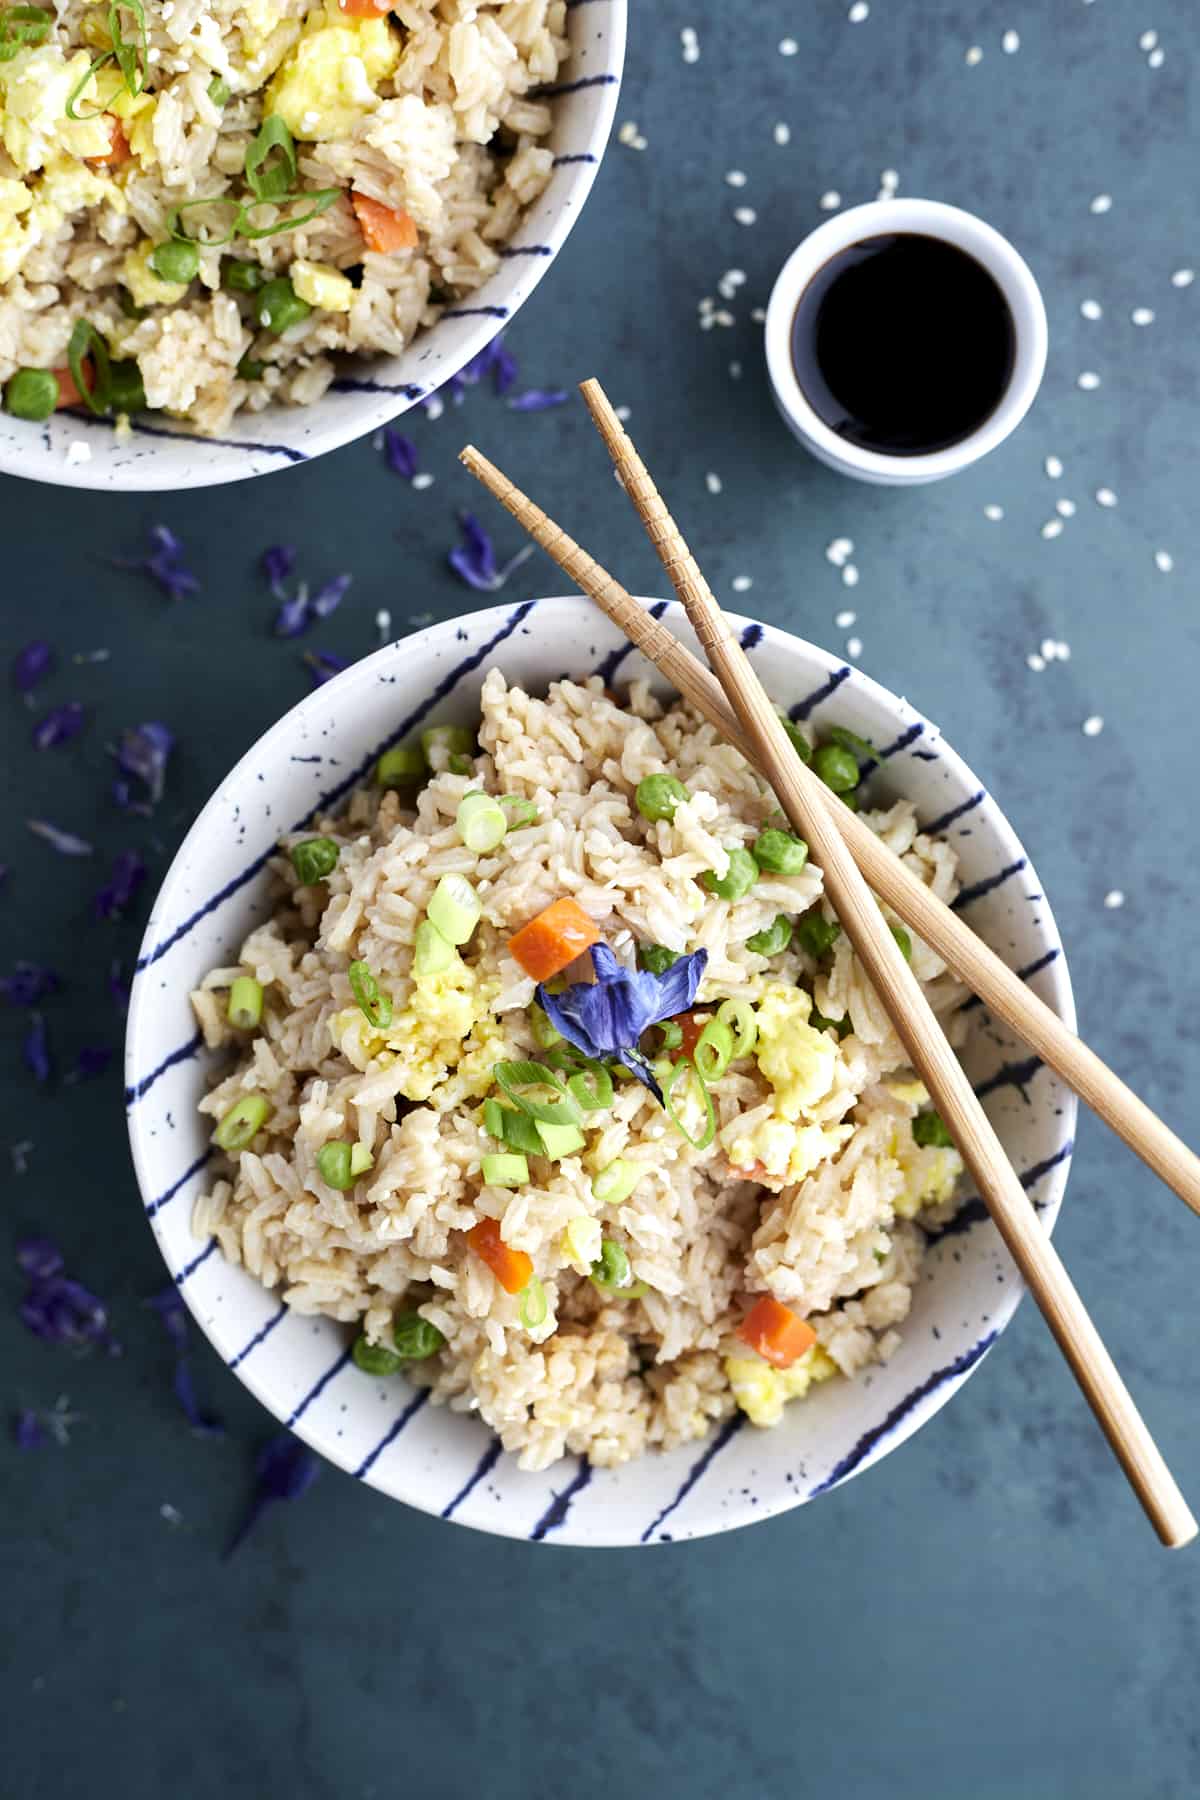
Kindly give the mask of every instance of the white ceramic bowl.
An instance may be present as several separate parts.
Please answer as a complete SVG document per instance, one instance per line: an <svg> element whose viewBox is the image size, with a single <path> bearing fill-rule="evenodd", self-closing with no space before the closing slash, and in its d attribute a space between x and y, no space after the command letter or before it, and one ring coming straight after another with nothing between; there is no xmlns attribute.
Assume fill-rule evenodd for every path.
<svg viewBox="0 0 1200 1800"><path fill-rule="evenodd" d="M110 420L95 419L81 410L57 414L44 424L27 423L0 411L0 472L65 486L143 491L182 490L219 484L288 468L339 447L391 420L443 384L491 341L530 295L562 247L588 196L607 143L616 107L625 49L628 0L568 0L569 57L559 74L551 139L556 164L546 190L524 215L498 272L462 306L448 311L397 358L345 358L333 385L317 403L306 407L273 406L258 414L237 414L226 438L200 438L163 414L133 419L131 437L118 441Z"/></svg>
<svg viewBox="0 0 1200 1800"><path fill-rule="evenodd" d="M314 808L348 794L382 751L427 719L474 720L481 677L493 665L535 690L567 670L622 680L649 670L593 605L578 597L493 608L431 628L374 653L306 698L260 739L220 786L189 832L164 881L146 931L130 1006L126 1070L131 1143L145 1208L174 1279L218 1352L270 1411L329 1459L400 1500L465 1525L538 1541L625 1545L720 1532L803 1503L865 1468L901 1443L948 1400L1011 1318L1023 1288L991 1224L971 1201L931 1255L896 1357L858 1382L833 1381L790 1409L780 1427L763 1433L736 1418L701 1443L613 1470L593 1471L574 1457L542 1474L520 1473L480 1421L433 1406L400 1378L374 1382L348 1363L350 1331L329 1321L288 1315L275 1296L190 1234L190 1206L207 1175L208 1134L194 1108L210 1079L186 996L211 967L234 960L244 935L265 913L263 867L281 831L300 827ZM1072 992L1049 908L1019 843L998 807L929 722L855 669L778 629L746 623L745 641L776 699L821 722L842 722L884 747L880 787L913 798L923 821L946 831L960 853L964 888L958 904L981 935L1073 1025ZM967 1059L1008 1152L1048 1225L1053 1223L1066 1178L1075 1118L1074 1098L978 1008ZM667 622L695 649L680 609L672 602Z"/></svg>

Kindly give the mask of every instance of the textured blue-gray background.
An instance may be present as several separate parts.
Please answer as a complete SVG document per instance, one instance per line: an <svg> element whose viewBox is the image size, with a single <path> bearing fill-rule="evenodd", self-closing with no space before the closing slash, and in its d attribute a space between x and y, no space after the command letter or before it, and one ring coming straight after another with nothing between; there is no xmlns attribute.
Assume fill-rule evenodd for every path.
<svg viewBox="0 0 1200 1800"><path fill-rule="evenodd" d="M864 667L930 713L998 795L1033 853L1068 944L1085 1033L1176 1126L1195 1135L1197 918L1195 837L1197 319L1200 292L1171 275L1197 262L1195 13L1186 0L879 0L853 25L844 0L635 0L622 120L636 120L647 147L613 146L582 224L509 338L529 386L564 386L595 372L620 404L721 595L750 574L738 605L836 648L859 635ZM563 1551L492 1541L430 1522L331 1470L224 1566L219 1554L246 1501L250 1456L271 1422L202 1344L194 1356L203 1397L230 1425L224 1442L192 1438L173 1404L166 1340L140 1303L164 1278L127 1166L118 1078L38 1090L19 1064L20 1019L3 1013L4 1144L32 1139L28 1174L4 1178L6 1233L45 1228L111 1305L125 1359L78 1361L23 1334L11 1262L2 1273L3 1403L46 1407L64 1393L80 1417L67 1450L3 1451L4 1795L41 1800L84 1789L148 1800L169 1788L199 1800L334 1799L637 1793L731 1800L848 1793L858 1800L1175 1800L1200 1788L1194 1681L1200 1553L1158 1550L1030 1306L951 1408L885 1464L812 1508L728 1538L637 1553ZM36 758L20 703L3 703L8 881L0 899L6 954L56 963L65 985L46 1013L61 1072L82 1043L120 1040L105 978L113 954L131 960L141 918L104 928L87 917L96 870L56 860L20 823L39 812L113 850L136 842L158 874L197 807L241 750L307 688L296 646L273 641L256 556L269 541L293 542L310 578L353 571L350 597L309 643L352 657L371 647L381 606L399 629L476 603L444 568L456 507L477 503L507 552L517 541L453 461L469 435L644 592L659 578L578 405L524 417L479 388L441 419L410 424L433 487L413 492L365 441L315 465L238 488L152 500L3 485L5 653L38 630L63 652L47 700L84 699L93 719L77 744ZM1045 287L1053 346L1043 396L1019 435L983 466L942 487L901 494L853 488L803 458L771 413L752 313L826 191L872 199L889 167L901 189L974 207L1017 240ZM1183 1483L1200 1500L1194 1369L1197 1224L1100 1127L1085 1120L1059 1242ZM124 723L161 716L180 736L166 802L154 822L124 821L107 803L104 745ZM111 567L160 518L182 536L203 593L172 608L144 579ZM698 331L697 306L729 268L745 270L730 326ZM862 579L851 593L823 551L848 535ZM1046 638L1070 642L1071 658L1035 674L1024 660ZM509 584L514 598L560 585L534 563ZM1078 507L1057 539L1040 535L1061 497ZM1154 26L1165 56L1153 69L1138 37ZM101 646L109 662L72 667L69 653ZM702 55L685 65L678 34L691 26Z"/></svg>

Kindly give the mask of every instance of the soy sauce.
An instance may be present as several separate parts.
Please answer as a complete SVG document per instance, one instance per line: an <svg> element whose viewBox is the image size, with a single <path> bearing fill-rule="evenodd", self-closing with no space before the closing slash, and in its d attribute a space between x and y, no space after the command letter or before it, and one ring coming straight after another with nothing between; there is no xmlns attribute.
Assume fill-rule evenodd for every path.
<svg viewBox="0 0 1200 1800"><path fill-rule="evenodd" d="M846 441L864 449L895 456L916 456L952 447L983 426L1004 395L1014 368L1015 330L1009 307L996 281L969 253L938 239L912 232L863 239L836 255L817 272L800 299L793 324L792 351L796 375L807 400L824 423Z"/></svg>

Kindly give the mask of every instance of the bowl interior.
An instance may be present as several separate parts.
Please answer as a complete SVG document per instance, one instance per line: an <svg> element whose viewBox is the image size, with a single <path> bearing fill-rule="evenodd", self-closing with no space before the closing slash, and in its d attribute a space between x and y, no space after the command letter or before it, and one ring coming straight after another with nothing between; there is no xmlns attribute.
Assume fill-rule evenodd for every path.
<svg viewBox="0 0 1200 1800"><path fill-rule="evenodd" d="M608 681L655 674L589 602L566 597L485 610L383 648L310 695L264 735L223 782L188 834L158 895L145 935L130 1006L125 1070L131 1141L145 1209L175 1281L220 1354L268 1408L322 1454L396 1498L465 1525L540 1541L625 1545L701 1535L763 1518L813 1498L886 1454L943 1405L1005 1327L1023 1286L979 1200L970 1200L930 1252L898 1354L854 1383L833 1381L789 1409L781 1426L763 1433L735 1418L701 1444L597 1472L573 1458L542 1474L520 1473L479 1420L434 1407L403 1381L373 1382L348 1363L348 1332L329 1321L289 1315L278 1299L190 1233L190 1206L206 1179L208 1136L195 1110L209 1074L186 996L210 967L233 960L245 932L264 915L264 866L279 834L350 791L383 749L429 718L466 721L477 715L479 682L490 666L534 690L565 673L601 672ZM1071 1025L1075 1021L1069 979L1051 913L1030 864L998 807L929 721L856 670L778 629L736 621L773 697L806 717L845 724L883 747L879 787L914 800L923 824L945 832L960 853L963 890L956 904L980 934ZM1073 1096L983 1009L976 1007L965 1059L1008 1153L1049 1227L1061 1202L1076 1113ZM674 632L697 649L677 604L658 603Z"/></svg>
<svg viewBox="0 0 1200 1800"><path fill-rule="evenodd" d="M199 437L165 415L132 420L130 435L118 439L111 420L96 419L82 410L59 413L43 424L30 424L0 412L0 472L67 486L145 491L188 489L232 481L287 468L350 442L400 414L440 386L483 349L514 315L540 281L581 212L605 150L615 112L625 49L627 0L573 0L567 11L569 51L555 88L554 124L549 142L555 157L550 183L524 215L495 275L462 305L447 312L396 358L345 358L333 385L316 404L300 408L272 406L260 414L237 414L226 438Z"/></svg>

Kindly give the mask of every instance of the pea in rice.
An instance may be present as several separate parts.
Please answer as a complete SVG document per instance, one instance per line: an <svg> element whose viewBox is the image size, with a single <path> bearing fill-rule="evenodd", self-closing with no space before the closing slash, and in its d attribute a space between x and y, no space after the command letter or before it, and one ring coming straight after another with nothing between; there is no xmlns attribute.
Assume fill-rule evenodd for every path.
<svg viewBox="0 0 1200 1800"><path fill-rule="evenodd" d="M236 1049L236 1065L201 1102L224 1142L242 1147L195 1211L194 1228L300 1312L326 1314L358 1332L356 1359L368 1375L402 1368L437 1401L479 1413L526 1469L542 1469L570 1451L607 1465L699 1437L737 1407L766 1427L817 1381L855 1374L895 1352L931 1226L952 1216L961 1167L872 989L822 897L821 873L781 842L773 799L741 757L681 703L665 709L641 683L618 705L597 680L554 683L545 701L525 695L494 669L483 683L478 750L435 732L420 792L372 785L313 828L337 852L301 850L302 886L286 842L273 864L275 913L245 941L237 967L214 970L192 1000L209 1046ZM679 1120L609 1058L583 1091L598 1100L554 1156L542 1154L510 1065L557 1059L564 1085L574 1064L534 1001L535 982L510 947L523 927L560 901L574 903L623 968L670 969L672 956L707 955L690 1017L642 1036ZM918 831L910 804L863 814L880 837L945 901L957 888L953 850ZM964 992L926 944L911 940L911 965L949 1031ZM700 1080L687 1068L671 1087L672 1055L707 1020L710 1050L711 1139ZM504 834L471 826L470 792L506 797ZM441 904L447 892L465 902L469 936L431 957L433 939L464 925ZM749 1055L711 1026L719 1007L754 1036ZM784 1325L784 1340L747 1328L765 1312ZM730 876L756 847L763 860L748 883ZM562 973L569 990L589 976L585 957ZM391 757L390 779L412 770L412 756Z"/></svg>

